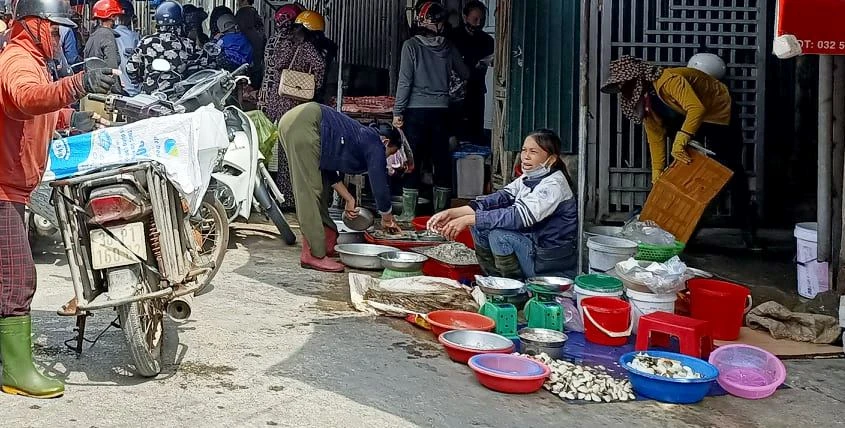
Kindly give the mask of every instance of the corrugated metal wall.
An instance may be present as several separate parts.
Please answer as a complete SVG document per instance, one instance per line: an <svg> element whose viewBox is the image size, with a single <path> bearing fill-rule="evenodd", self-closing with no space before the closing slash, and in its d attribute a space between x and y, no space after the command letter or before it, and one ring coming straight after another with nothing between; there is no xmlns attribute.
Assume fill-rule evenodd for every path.
<svg viewBox="0 0 845 428"><path fill-rule="evenodd" d="M536 0L532 1L513 1L511 15L511 52L508 88L507 127L505 147L511 151L518 151L526 134L539 127L551 128L559 133L564 143L563 150L571 153L577 130L577 117L578 42L580 11L579 1Z"/></svg>
<svg viewBox="0 0 845 428"><path fill-rule="evenodd" d="M346 29L343 42L344 56L344 63L377 68L391 69L395 57L398 64L398 51L401 47L400 30L404 23L405 0L303 0L302 4L325 15L327 20L326 36L339 44L341 38L341 17L336 11L340 10L344 15Z"/></svg>

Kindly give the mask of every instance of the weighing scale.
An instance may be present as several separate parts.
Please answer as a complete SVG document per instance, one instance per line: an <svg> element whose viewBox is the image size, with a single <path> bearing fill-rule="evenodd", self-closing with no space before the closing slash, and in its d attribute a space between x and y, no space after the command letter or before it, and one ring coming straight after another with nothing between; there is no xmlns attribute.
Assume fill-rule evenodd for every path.
<svg viewBox="0 0 845 428"><path fill-rule="evenodd" d="M564 295L564 292L558 291L552 291L539 285L530 284L527 288L532 296L526 305L524 310L524 314L528 322L528 327L533 328L540 328L559 331L563 332L564 324L564 311L562 306L557 302L556 298Z"/></svg>
<svg viewBox="0 0 845 428"><path fill-rule="evenodd" d="M518 340L517 329L517 307L513 304L524 300L525 293L523 282L502 278L493 278L476 276L477 285L485 295L487 302L480 308L479 313L490 318L495 321L495 333L512 340Z"/></svg>

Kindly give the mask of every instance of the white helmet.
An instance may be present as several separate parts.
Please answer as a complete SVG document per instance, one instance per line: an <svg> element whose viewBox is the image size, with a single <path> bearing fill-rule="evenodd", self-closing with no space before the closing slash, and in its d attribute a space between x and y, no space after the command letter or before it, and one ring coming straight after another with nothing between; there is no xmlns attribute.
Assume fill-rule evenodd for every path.
<svg viewBox="0 0 845 428"><path fill-rule="evenodd" d="M717 55L709 53L699 53L692 56L688 63L687 67L699 70L718 80L724 79L727 71L727 67L724 61Z"/></svg>

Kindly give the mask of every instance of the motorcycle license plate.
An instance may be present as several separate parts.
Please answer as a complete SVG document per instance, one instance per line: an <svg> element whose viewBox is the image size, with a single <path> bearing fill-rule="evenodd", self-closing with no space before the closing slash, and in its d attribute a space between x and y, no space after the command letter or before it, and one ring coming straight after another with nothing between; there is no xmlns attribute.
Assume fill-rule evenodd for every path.
<svg viewBox="0 0 845 428"><path fill-rule="evenodd" d="M142 259L147 259L147 249L145 232L143 223L139 222L108 228L112 235L121 241L118 242L103 230L95 229L90 232L92 263L93 268L97 270L128 265L137 264L137 258L132 255L133 253Z"/></svg>

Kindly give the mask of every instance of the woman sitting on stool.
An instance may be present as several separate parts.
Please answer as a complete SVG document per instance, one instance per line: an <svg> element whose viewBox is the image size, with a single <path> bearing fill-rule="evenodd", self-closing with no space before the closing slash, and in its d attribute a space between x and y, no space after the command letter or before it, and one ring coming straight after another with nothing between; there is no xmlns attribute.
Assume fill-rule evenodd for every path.
<svg viewBox="0 0 845 428"><path fill-rule="evenodd" d="M466 227L471 227L477 256L482 269L486 275L520 279L538 276L560 276L573 277L577 268L576 236L577 232L577 203L571 187L571 180L561 157L561 140L552 130L541 129L534 132L525 139L521 154L522 175L499 191L471 202L468 206L448 210L435 215L428 223L428 228L453 241Z"/></svg>

